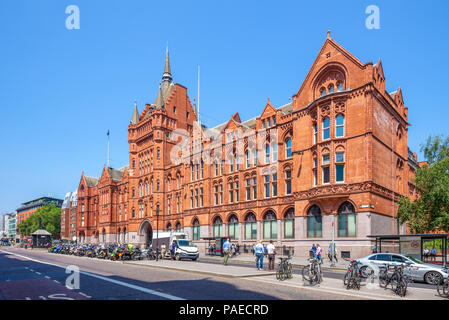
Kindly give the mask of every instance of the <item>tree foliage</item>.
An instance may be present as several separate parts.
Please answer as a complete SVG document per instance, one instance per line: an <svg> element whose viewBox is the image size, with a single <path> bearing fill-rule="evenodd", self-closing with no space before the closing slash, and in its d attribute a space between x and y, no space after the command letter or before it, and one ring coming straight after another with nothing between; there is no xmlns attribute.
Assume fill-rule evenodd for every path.
<svg viewBox="0 0 449 320"><path fill-rule="evenodd" d="M51 233L53 238L59 236L61 227L60 223L61 217L61 209L53 204L46 204L28 217L25 221L21 222L18 226L18 229L21 235L29 236L34 232L39 229L44 229L50 233Z"/></svg>
<svg viewBox="0 0 449 320"><path fill-rule="evenodd" d="M425 144L421 146L421 150L429 164L425 164L416 171L415 178L416 187L419 193L418 199L414 200L405 197L400 199L399 203L398 214L401 223L408 222L412 231L419 233L442 231L449 232L449 137L441 136L430 136L427 140Z"/></svg>

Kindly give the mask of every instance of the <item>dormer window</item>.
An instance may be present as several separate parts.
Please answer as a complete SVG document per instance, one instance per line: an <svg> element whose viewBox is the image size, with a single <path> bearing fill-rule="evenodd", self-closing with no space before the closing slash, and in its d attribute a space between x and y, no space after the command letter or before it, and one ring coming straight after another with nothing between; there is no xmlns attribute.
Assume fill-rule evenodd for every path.
<svg viewBox="0 0 449 320"><path fill-rule="evenodd" d="M321 88L320 93L321 98L322 96L326 95L326 90L323 86L323 88Z"/></svg>
<svg viewBox="0 0 449 320"><path fill-rule="evenodd" d="M332 83L329 87L329 94L334 93L334 86Z"/></svg>

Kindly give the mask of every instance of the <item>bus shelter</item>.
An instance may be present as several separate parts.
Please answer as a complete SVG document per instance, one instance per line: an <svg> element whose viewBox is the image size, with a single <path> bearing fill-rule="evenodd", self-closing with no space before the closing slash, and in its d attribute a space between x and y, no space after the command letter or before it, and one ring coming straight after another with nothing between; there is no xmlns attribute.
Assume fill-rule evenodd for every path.
<svg viewBox="0 0 449 320"><path fill-rule="evenodd" d="M219 256L223 256L222 246L227 239L231 240L233 238L229 237L203 237L202 240L207 240L208 242L208 247L207 249L209 253L209 255ZM209 249L212 248L212 250ZM210 246L213 245L212 247Z"/></svg>
<svg viewBox="0 0 449 320"><path fill-rule="evenodd" d="M375 245L379 253L382 252L390 252L396 247L400 254L411 256L421 260L426 263L431 263L447 265L448 243L448 234L416 234L394 235L369 235L366 237L375 239Z"/></svg>

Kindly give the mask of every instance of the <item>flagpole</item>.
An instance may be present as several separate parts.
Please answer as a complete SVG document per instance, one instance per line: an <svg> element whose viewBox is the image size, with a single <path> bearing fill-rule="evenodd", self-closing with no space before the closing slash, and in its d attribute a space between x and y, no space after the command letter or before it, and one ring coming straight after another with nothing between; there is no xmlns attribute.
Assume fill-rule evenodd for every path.
<svg viewBox="0 0 449 320"><path fill-rule="evenodd" d="M107 133L108 141L108 145L107 160L107 166L109 169L109 159L110 149L109 134L109 129Z"/></svg>
<svg viewBox="0 0 449 320"><path fill-rule="evenodd" d="M200 67L198 64L198 99L197 103L198 103L197 109L198 113L198 122L200 126L200 130L201 130L200 113Z"/></svg>

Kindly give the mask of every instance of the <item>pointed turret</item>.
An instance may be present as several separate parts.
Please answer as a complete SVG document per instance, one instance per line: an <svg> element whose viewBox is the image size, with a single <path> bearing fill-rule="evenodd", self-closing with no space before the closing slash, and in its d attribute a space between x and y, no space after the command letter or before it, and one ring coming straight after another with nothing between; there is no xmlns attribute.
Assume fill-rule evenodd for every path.
<svg viewBox="0 0 449 320"><path fill-rule="evenodd" d="M132 116L131 123L133 124L137 124L139 121L139 115L137 107L137 104L135 100L133 115Z"/></svg>
<svg viewBox="0 0 449 320"><path fill-rule="evenodd" d="M163 107L164 103L162 96L162 90L160 85L159 87L158 94L156 100L153 105L155 108L159 108Z"/></svg>
<svg viewBox="0 0 449 320"><path fill-rule="evenodd" d="M171 73L169 58L169 54L168 47L167 45L166 50L165 65L164 69L164 73L162 78L162 82L164 83L166 82L169 84L173 81Z"/></svg>

